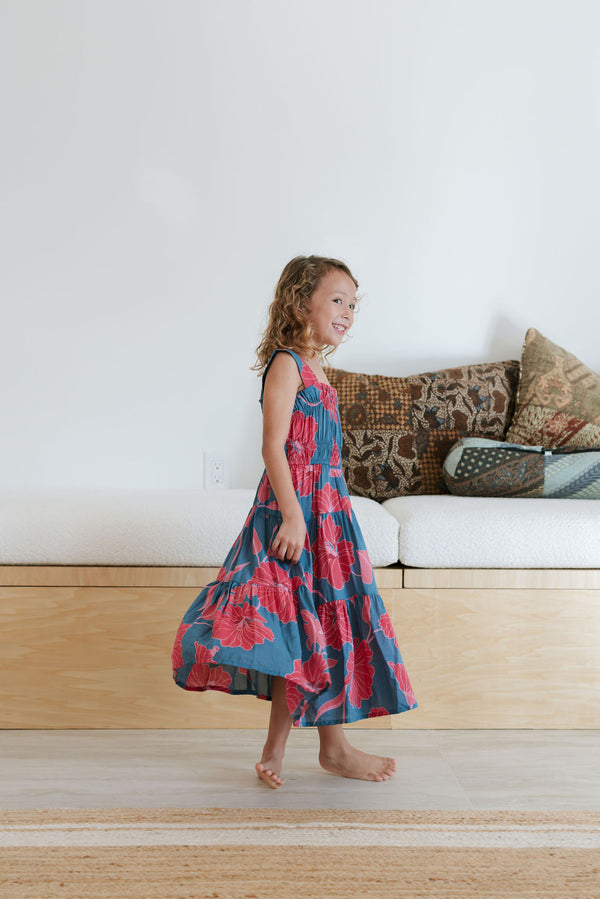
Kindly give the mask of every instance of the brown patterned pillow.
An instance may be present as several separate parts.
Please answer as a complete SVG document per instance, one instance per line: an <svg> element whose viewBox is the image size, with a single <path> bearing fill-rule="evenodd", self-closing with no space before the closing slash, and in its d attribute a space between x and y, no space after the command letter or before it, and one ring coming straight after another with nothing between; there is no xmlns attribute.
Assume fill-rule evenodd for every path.
<svg viewBox="0 0 600 899"><path fill-rule="evenodd" d="M357 373L331 368L324 369L328 380L337 390L343 438L342 462L349 492L381 501L399 495L448 493L443 474L443 462L450 448L461 436L477 436L500 440L504 437L513 412L519 369L518 360L460 367L401 378Z"/></svg>
<svg viewBox="0 0 600 899"><path fill-rule="evenodd" d="M600 447L600 376L583 364L578 358L546 338L533 327L527 331L522 351L520 379L517 395L515 413L506 437L507 442L548 447L571 446L586 448Z"/></svg>

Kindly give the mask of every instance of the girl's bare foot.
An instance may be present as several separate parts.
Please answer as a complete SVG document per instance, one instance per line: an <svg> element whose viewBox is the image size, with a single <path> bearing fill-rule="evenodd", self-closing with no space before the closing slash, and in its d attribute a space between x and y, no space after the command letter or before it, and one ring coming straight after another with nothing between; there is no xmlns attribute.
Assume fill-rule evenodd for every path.
<svg viewBox="0 0 600 899"><path fill-rule="evenodd" d="M266 760L263 755L263 761L256 763L255 768L259 777L272 788L275 789L284 784L284 780L280 777L281 763L282 759L276 760L272 757Z"/></svg>
<svg viewBox="0 0 600 899"><path fill-rule="evenodd" d="M286 742L292 725L292 720L287 704L285 678L274 676L272 680L272 700L267 739L263 749L261 761L255 765L256 772L261 779L271 787L275 789L284 784L283 780L280 775Z"/></svg>
<svg viewBox="0 0 600 899"><path fill-rule="evenodd" d="M319 762L324 769L334 774L346 777L380 782L389 779L396 772L396 761L392 758L378 756L365 753L347 744L344 748L333 753L328 753L321 749L319 756Z"/></svg>
<svg viewBox="0 0 600 899"><path fill-rule="evenodd" d="M341 724L319 727L320 746L319 761L324 769L336 775L352 778L381 782L389 779L396 772L396 761L392 758L378 756L369 754L355 748L347 741Z"/></svg>
<svg viewBox="0 0 600 899"><path fill-rule="evenodd" d="M273 677L272 691L271 714L269 718L269 730L261 759L255 766L258 777L275 790L285 782L281 776L281 765L286 742L292 725L292 720L285 696L285 679L281 677Z"/></svg>

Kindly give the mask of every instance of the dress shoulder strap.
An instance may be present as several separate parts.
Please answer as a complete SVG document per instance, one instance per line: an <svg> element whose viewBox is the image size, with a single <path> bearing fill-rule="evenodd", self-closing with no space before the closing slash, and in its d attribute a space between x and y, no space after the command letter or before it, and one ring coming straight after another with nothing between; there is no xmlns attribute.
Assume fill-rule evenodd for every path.
<svg viewBox="0 0 600 899"><path fill-rule="evenodd" d="M303 384L306 387L319 382L311 368L304 362L298 354L291 350L286 348L283 348L274 350L268 362L262 377L262 388L259 402L262 406L263 401L264 389L266 375L273 359L277 352L286 352L293 356L297 364Z"/></svg>

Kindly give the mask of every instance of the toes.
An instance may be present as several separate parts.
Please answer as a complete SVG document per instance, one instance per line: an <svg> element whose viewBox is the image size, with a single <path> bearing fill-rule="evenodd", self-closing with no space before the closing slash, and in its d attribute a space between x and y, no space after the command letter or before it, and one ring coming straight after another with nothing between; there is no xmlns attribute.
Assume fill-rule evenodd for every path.
<svg viewBox="0 0 600 899"><path fill-rule="evenodd" d="M264 764L259 762L255 766L256 771L260 779L273 788L277 788L285 782L280 777L269 768L265 768Z"/></svg>

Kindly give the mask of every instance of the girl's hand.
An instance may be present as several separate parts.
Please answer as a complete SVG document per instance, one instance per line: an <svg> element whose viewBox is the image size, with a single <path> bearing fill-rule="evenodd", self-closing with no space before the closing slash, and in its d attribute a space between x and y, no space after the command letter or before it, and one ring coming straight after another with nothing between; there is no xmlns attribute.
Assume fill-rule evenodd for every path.
<svg viewBox="0 0 600 899"><path fill-rule="evenodd" d="M283 561L287 558L293 563L298 563L303 550L307 534L306 525L303 515L301 514L283 518L278 530L271 543L270 551Z"/></svg>

